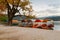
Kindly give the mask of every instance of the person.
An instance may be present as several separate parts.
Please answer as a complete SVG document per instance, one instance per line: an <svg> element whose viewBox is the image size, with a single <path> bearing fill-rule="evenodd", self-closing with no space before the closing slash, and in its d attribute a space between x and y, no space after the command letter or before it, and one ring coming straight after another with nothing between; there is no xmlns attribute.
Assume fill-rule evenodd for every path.
<svg viewBox="0 0 60 40"><path fill-rule="evenodd" d="M41 27L43 29L48 29L48 28L47 24L42 24Z"/></svg>
<svg viewBox="0 0 60 40"><path fill-rule="evenodd" d="M53 24L49 24L48 26L50 30L53 30L54 25Z"/></svg>
<svg viewBox="0 0 60 40"><path fill-rule="evenodd" d="M27 19L23 19L25 20L22 20L22 27L26 27L27 25Z"/></svg>
<svg viewBox="0 0 60 40"><path fill-rule="evenodd" d="M48 20L49 19L45 19L41 22L47 22Z"/></svg>
<svg viewBox="0 0 60 40"><path fill-rule="evenodd" d="M42 21L41 28L44 29L48 29L47 25L47 21L49 20L45 19Z"/></svg>
<svg viewBox="0 0 60 40"><path fill-rule="evenodd" d="M22 25L21 19L18 23L19 24L17 25L21 27Z"/></svg>
<svg viewBox="0 0 60 40"><path fill-rule="evenodd" d="M27 26L28 24L28 27L32 27L33 23L32 20L29 19L28 22Z"/></svg>
<svg viewBox="0 0 60 40"><path fill-rule="evenodd" d="M33 25L33 28L42 28L40 26L41 20L40 19L36 19Z"/></svg>

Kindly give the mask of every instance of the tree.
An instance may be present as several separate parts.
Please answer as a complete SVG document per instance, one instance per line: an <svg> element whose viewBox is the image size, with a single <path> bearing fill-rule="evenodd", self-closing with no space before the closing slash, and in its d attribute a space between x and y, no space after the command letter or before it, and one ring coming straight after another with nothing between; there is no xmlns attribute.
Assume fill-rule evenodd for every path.
<svg viewBox="0 0 60 40"><path fill-rule="evenodd" d="M16 13L19 12L20 9L25 10L28 8L26 6L30 4L30 1L28 0L0 0L0 5L4 7L1 9L0 7L1 11L3 8L6 9L7 9L8 19L8 25L11 25L12 24L12 20ZM18 8L18 7L20 7L19 11Z"/></svg>

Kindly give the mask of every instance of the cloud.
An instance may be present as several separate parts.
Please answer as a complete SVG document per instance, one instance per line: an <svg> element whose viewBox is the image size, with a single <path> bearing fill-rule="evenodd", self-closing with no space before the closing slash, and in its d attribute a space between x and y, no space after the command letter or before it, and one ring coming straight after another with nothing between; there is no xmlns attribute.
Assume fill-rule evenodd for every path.
<svg viewBox="0 0 60 40"><path fill-rule="evenodd" d="M36 10L36 13L35 13L37 17L46 16L60 16L60 0L36 0L31 2L33 2L32 5L35 12Z"/></svg>
<svg viewBox="0 0 60 40"><path fill-rule="evenodd" d="M46 8L48 9L41 10L38 12L36 11L35 13L37 17L41 17L48 16L60 16L60 6L59 8L51 7Z"/></svg>
<svg viewBox="0 0 60 40"><path fill-rule="evenodd" d="M56 13L54 14L46 12L36 12L36 17L41 17L52 16L60 16L60 13ZM37 13L38 13L38 14L37 15Z"/></svg>
<svg viewBox="0 0 60 40"><path fill-rule="evenodd" d="M33 3L33 9L36 11L40 11L50 9L54 8L52 7L54 6L49 6L45 4L41 4L35 5Z"/></svg>
<svg viewBox="0 0 60 40"><path fill-rule="evenodd" d="M59 9L55 10L51 10L47 9L45 12L52 13L50 14L60 13L60 11L57 10Z"/></svg>

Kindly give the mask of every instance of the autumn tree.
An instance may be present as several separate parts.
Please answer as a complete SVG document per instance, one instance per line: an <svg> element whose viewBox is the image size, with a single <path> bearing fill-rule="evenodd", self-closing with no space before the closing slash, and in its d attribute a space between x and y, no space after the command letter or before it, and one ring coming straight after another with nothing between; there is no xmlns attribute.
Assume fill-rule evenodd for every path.
<svg viewBox="0 0 60 40"><path fill-rule="evenodd" d="M30 1L29 0L0 0L0 8L1 10L6 9L7 10L7 14L8 14L8 23L10 25L12 24L12 20L16 13L19 12L20 9L22 9L22 12L23 10L28 10L29 12L30 8L26 7L27 5L30 5ZM20 9L17 8L20 7ZM1 7L1 6L3 6ZM28 10L29 9L29 10Z"/></svg>

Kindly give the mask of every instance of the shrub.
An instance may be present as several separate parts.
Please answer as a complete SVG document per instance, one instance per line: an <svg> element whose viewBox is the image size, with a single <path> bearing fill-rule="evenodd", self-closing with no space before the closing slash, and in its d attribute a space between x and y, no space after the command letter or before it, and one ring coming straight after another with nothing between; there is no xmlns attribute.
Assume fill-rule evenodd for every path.
<svg viewBox="0 0 60 40"><path fill-rule="evenodd" d="M0 15L0 21L2 22L6 22L8 18L7 17L6 15Z"/></svg>

